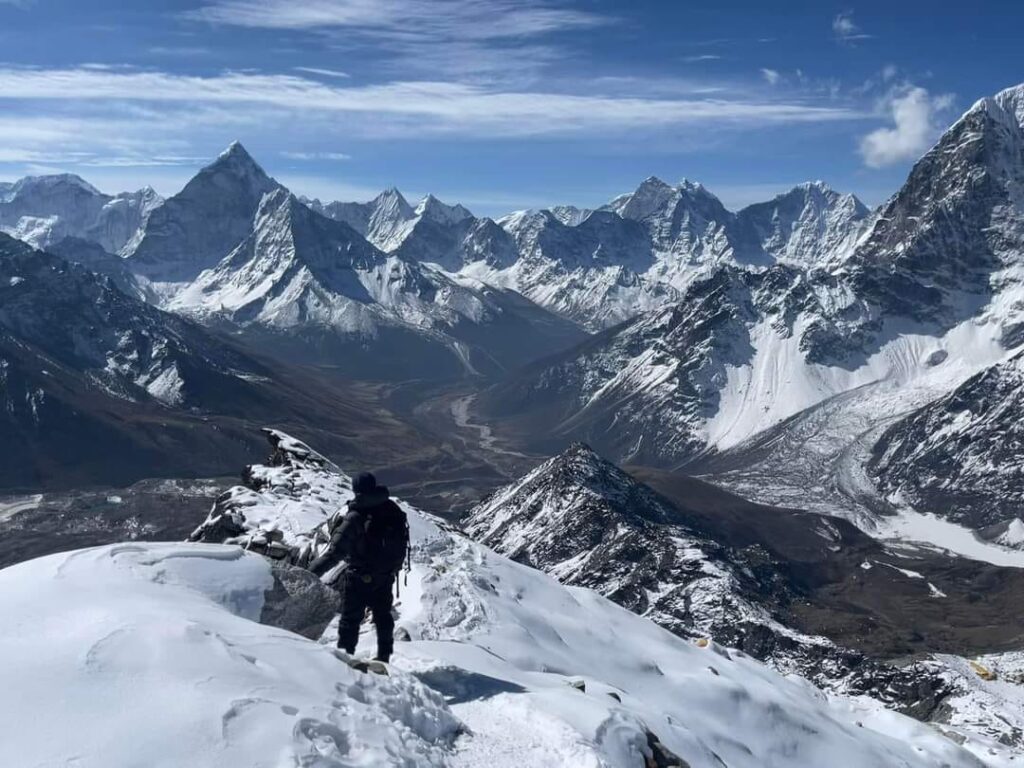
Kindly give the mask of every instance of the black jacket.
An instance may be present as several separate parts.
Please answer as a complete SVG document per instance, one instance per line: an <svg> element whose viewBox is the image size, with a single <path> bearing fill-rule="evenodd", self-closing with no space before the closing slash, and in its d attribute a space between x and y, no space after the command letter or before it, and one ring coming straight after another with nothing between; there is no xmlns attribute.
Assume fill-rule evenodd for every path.
<svg viewBox="0 0 1024 768"><path fill-rule="evenodd" d="M323 575L343 560L346 564L346 570L360 574L383 576L396 573L400 568L408 540L406 515L390 497L386 487L379 486L370 493L358 494L348 504L347 514L335 525L327 551L311 564L310 569L318 575ZM388 537L387 546L382 548L380 538L382 532L386 532Z"/></svg>

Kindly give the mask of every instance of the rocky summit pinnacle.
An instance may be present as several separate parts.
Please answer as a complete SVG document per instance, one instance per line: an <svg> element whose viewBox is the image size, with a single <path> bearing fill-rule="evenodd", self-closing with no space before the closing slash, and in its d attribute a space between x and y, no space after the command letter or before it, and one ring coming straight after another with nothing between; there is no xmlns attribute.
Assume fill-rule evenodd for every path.
<svg viewBox="0 0 1024 768"><path fill-rule="evenodd" d="M154 211L126 255L136 270L154 281L182 282L194 279L201 271L215 265L246 237L252 228L254 216L264 195L281 186L266 174L239 142L234 142L212 163L204 168L179 192Z"/></svg>

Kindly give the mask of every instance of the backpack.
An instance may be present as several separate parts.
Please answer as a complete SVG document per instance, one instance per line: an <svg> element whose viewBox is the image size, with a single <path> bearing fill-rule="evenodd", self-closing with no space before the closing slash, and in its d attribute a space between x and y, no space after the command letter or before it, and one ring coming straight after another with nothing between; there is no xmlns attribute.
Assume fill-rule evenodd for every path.
<svg viewBox="0 0 1024 768"><path fill-rule="evenodd" d="M367 562L373 563L373 570L383 573L399 573L409 554L409 544L410 538L408 522L405 513L396 505L389 503L375 509L367 515L364 531L365 553Z"/></svg>

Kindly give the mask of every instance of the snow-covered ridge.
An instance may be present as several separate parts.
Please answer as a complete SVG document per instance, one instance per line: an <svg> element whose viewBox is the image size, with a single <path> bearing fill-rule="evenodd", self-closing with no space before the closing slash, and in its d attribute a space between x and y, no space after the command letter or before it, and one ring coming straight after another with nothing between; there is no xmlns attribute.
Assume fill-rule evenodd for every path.
<svg viewBox="0 0 1024 768"><path fill-rule="evenodd" d="M587 590L562 586L546 575L510 561L407 506L413 533L413 569L399 605L399 635L406 631L411 640L397 644L397 680L409 673L445 696L451 714L467 727L445 757L450 766L548 766L552 765L641 766L655 744L695 768L826 765L841 748L846 766L984 766L971 752L985 753L987 741L961 732L962 745L924 725L886 711L871 701L828 697L797 678L785 678L742 654L711 643L688 643ZM350 480L307 446L274 432L274 465L247 469L248 484L227 494L197 534L205 537L224 536L259 551L276 540L279 554L293 561L304 561L321 537L304 526L328 520L350 493ZM216 533L225 517L232 525Z"/></svg>
<svg viewBox="0 0 1024 768"><path fill-rule="evenodd" d="M123 544L52 556L9 568L0 573L0 603L8 619L0 631L0 646L9 665L0 699L0 739L10 765L77 765L85 767L172 766L251 768L287 764L443 766L459 726L439 695L410 676L382 678L356 673L326 648L289 632L257 623L266 592L274 586L268 561L233 545Z"/></svg>

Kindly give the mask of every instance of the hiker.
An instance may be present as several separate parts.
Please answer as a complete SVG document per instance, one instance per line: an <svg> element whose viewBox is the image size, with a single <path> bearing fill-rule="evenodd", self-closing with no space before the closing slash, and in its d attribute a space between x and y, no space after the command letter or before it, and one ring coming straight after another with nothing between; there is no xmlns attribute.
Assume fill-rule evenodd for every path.
<svg viewBox="0 0 1024 768"><path fill-rule="evenodd" d="M348 511L333 528L328 549L310 565L310 571L322 577L342 561L346 564L336 583L341 599L338 632L338 647L351 655L355 652L361 622L368 608L371 612L376 629L377 653L375 660L387 663L393 651L394 629L392 590L408 550L409 536L406 515L390 497L387 487L378 485L372 473L361 473L354 478L352 486L355 496L348 503Z"/></svg>

